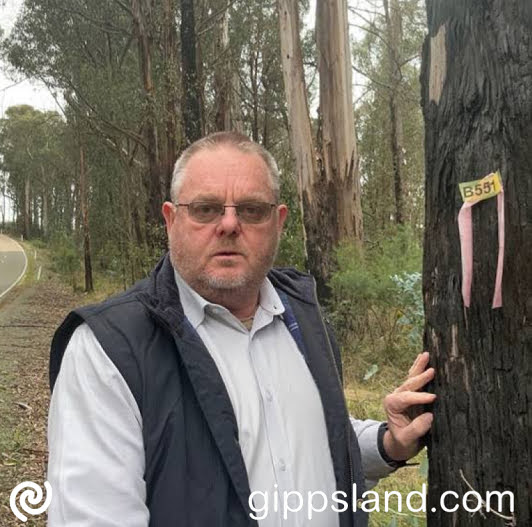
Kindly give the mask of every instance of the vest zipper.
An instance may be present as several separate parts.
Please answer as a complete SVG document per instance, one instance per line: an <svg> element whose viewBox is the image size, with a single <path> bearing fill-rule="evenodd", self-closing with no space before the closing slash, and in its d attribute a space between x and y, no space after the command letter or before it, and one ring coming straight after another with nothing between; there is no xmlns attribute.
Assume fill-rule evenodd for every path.
<svg viewBox="0 0 532 527"><path fill-rule="evenodd" d="M338 382L343 393L343 384L339 373L337 364L335 359L326 325L324 321L318 301L317 288L317 284L315 279L313 279L314 283L314 297L317 306L319 318L325 334L327 343L327 348L335 370ZM347 434L346 439L348 455L349 473L350 480L348 489L350 490L352 500L357 498L356 496L352 496L354 479L352 463L351 448L349 434ZM349 419L349 414L348 417L349 426L351 426ZM345 394L344 396L344 404L345 402ZM347 404L346 409L347 411Z"/></svg>

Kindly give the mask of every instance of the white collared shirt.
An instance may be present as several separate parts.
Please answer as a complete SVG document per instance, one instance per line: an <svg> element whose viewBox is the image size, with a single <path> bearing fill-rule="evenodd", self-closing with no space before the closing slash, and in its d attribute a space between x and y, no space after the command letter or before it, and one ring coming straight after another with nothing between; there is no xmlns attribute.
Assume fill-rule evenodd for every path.
<svg viewBox="0 0 532 527"><path fill-rule="evenodd" d="M237 420L240 444L252 493L256 490L254 505L259 519L264 513L264 497L268 495L268 514L258 522L261 527L334 527L338 525L338 515L329 507L309 520L305 503L300 513L289 512L284 520L282 506L283 492L298 492L307 500L309 492L322 491L330 499L336 488L323 409L318 391L303 357L281 318L284 308L272 284L266 279L261 288L258 307L250 331L224 307L207 302L176 274L176 280L185 314L202 339L216 364L227 389ZM87 527L148 527L149 512L145 503L146 487L143 478L145 463L140 410L126 382L86 324L82 324L73 333L65 352L50 404L48 439L50 453L48 475L54 494L48 513L48 527L82 526ZM392 470L379 454L377 444L378 421L352 421L359 440L366 477L373 479L384 476ZM292 494L288 505L295 509L299 504ZM280 499L278 510L274 510L275 492Z"/></svg>
<svg viewBox="0 0 532 527"><path fill-rule="evenodd" d="M301 352L281 318L285 309L272 283L266 278L260 290L259 301L250 331L224 307L207 302L176 274L176 280L185 314L203 341L215 362L227 389L237 420L240 444L252 493L256 491L256 509L263 507L265 496L269 499L269 514L258 523L262 527L300 526L333 527L338 524L338 514L330 507L308 519L306 506L298 513L289 513L287 519L283 519L283 511L274 512L272 503L276 491L281 504L284 493L298 492L306 500L309 492L321 491L330 497L336 490L336 486L323 409L318 390ZM296 496L292 495L293 510L297 508Z"/></svg>

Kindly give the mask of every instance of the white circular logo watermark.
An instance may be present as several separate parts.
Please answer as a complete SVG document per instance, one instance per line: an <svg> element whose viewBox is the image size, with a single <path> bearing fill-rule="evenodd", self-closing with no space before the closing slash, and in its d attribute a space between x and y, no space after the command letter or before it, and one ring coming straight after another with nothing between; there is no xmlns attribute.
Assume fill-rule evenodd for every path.
<svg viewBox="0 0 532 527"><path fill-rule="evenodd" d="M48 480L44 484L46 491L45 501L39 508L34 507L43 501L43 490L41 486L31 481L26 481L17 485L12 491L10 497L10 506L13 513L21 522L26 522L28 518L19 509L19 505L23 512L33 516L41 515L47 510L51 502L52 496L52 488Z"/></svg>

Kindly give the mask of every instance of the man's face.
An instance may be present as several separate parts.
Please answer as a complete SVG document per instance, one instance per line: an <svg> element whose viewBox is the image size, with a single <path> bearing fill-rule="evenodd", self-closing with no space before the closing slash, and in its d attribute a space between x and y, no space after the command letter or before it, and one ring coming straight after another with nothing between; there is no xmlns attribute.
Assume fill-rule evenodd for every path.
<svg viewBox="0 0 532 527"><path fill-rule="evenodd" d="M217 291L259 287L273 262L287 211L285 204L275 207L269 219L263 223L247 224L240 221L234 208L226 208L223 216L218 216L214 223L199 223L189 216L187 207L178 207L166 201L163 207L169 241L172 263L187 283L204 296ZM223 145L214 148L201 151L192 156L186 166L184 179L178 197L178 203L205 202L215 202L231 205L247 202L261 202L274 203L274 197L265 162L256 154L242 152L231 146Z"/></svg>

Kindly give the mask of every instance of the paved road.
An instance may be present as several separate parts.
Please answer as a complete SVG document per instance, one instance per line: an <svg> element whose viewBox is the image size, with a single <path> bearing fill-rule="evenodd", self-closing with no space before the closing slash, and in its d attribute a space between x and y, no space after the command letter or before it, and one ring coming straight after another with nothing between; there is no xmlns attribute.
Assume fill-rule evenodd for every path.
<svg viewBox="0 0 532 527"><path fill-rule="evenodd" d="M26 269L27 261L25 253L20 245L5 235L0 234L0 298L8 292L22 277Z"/></svg>

